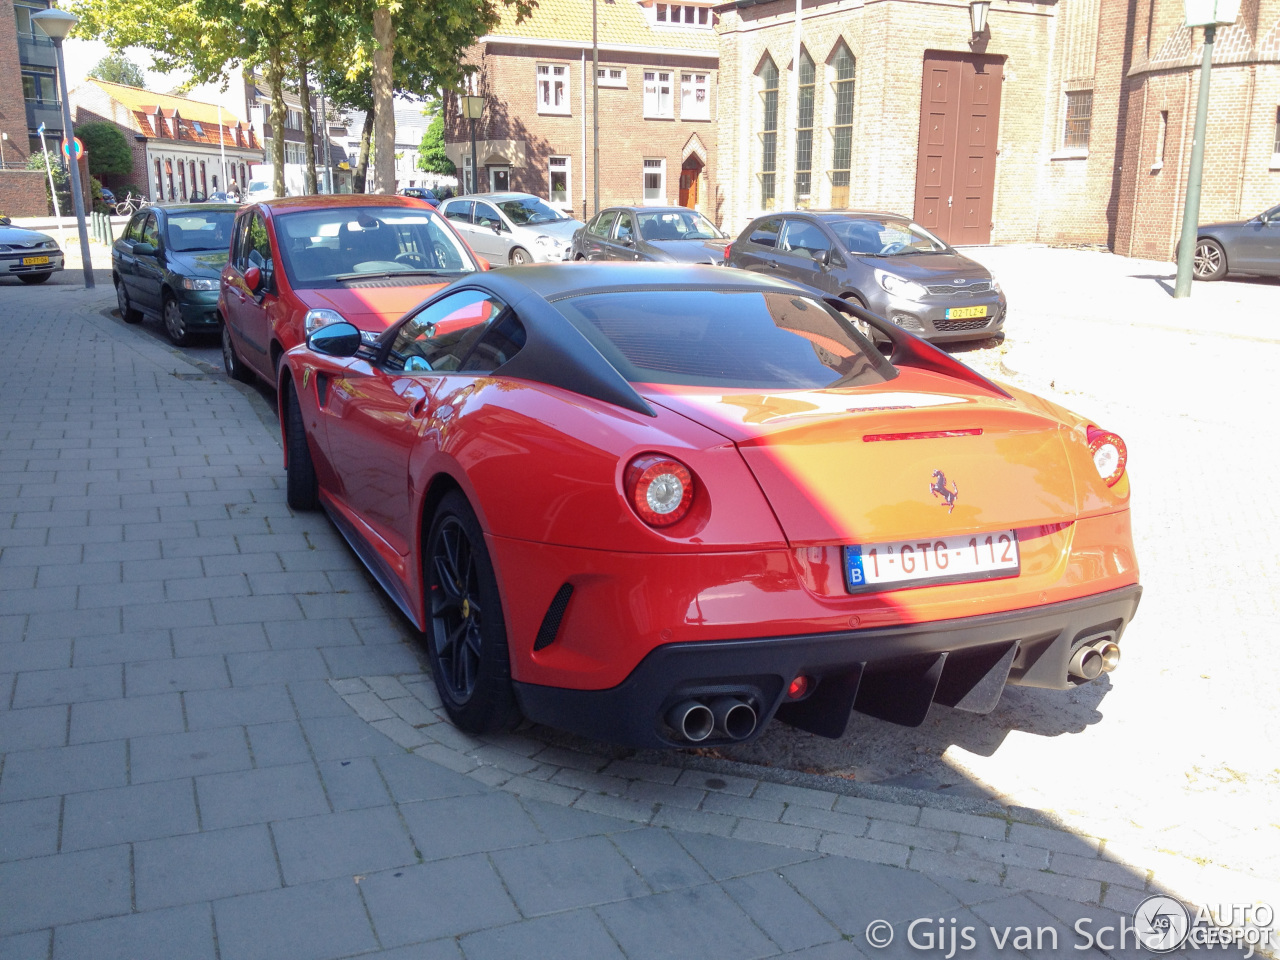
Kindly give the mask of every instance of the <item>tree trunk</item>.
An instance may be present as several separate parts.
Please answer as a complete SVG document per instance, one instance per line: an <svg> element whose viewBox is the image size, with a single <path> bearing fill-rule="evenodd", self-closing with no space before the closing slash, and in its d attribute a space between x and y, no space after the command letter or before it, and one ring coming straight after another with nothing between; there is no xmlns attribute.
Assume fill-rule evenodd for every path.
<svg viewBox="0 0 1280 960"><path fill-rule="evenodd" d="M309 63L301 54L298 59L299 75L299 89L304 131L304 142L307 158L304 168L304 192L309 195L317 194L316 150L311 103L311 97L308 73Z"/></svg>
<svg viewBox="0 0 1280 960"><path fill-rule="evenodd" d="M365 115L361 136L359 153L357 163L353 175L353 193L366 193L368 169L371 149L371 140L374 128L375 117L373 111L369 111Z"/></svg>
<svg viewBox="0 0 1280 960"><path fill-rule="evenodd" d="M377 47L374 52L372 83L375 121L374 130L374 193L394 193L396 188L395 173L395 124L393 102L393 65L395 33L390 8L380 5L375 9L373 20L374 37Z"/></svg>
<svg viewBox="0 0 1280 960"><path fill-rule="evenodd" d="M277 45L270 48L266 72L266 77L271 95L272 111L271 121L273 130L271 156L273 168L273 192L279 197L286 196L285 173L285 122L287 115L283 94L283 58L281 50ZM247 189L246 185L241 185L242 193Z"/></svg>

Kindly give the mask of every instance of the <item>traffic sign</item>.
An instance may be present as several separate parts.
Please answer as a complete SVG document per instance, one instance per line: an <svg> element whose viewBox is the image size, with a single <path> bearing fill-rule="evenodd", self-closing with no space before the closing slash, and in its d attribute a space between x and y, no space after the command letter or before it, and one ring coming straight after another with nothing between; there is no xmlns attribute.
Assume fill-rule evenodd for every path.
<svg viewBox="0 0 1280 960"><path fill-rule="evenodd" d="M86 152L80 138L75 137L71 145L64 139L61 145L62 151L66 157L72 158L74 151L74 159L78 159Z"/></svg>

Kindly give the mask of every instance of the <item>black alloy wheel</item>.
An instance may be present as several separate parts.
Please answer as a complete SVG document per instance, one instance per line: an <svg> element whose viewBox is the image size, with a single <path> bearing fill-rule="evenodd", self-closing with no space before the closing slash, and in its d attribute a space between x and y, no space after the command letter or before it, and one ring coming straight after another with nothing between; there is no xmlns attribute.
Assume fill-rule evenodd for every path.
<svg viewBox="0 0 1280 960"><path fill-rule="evenodd" d="M166 296L163 305L162 317L167 334L174 345L181 347L187 346L192 340L178 301L173 296Z"/></svg>
<svg viewBox="0 0 1280 960"><path fill-rule="evenodd" d="M287 392L285 413L286 421L285 429L287 449L286 488L288 506L296 510L303 511L315 510L319 505L317 476L306 433L304 420L294 385L291 383L284 387Z"/></svg>
<svg viewBox="0 0 1280 960"><path fill-rule="evenodd" d="M1209 238L1202 238L1197 240L1194 253L1193 272L1196 279L1206 281L1214 281L1222 279L1227 271L1227 265L1225 252L1219 243Z"/></svg>
<svg viewBox="0 0 1280 960"><path fill-rule="evenodd" d="M238 357L225 319L221 326L221 348L225 372L230 379L248 383L252 378L252 373Z"/></svg>
<svg viewBox="0 0 1280 960"><path fill-rule="evenodd" d="M519 715L511 687L509 653L497 581L478 521L464 495L454 490L442 499L431 525L424 554L424 577L429 620L426 638L432 671L439 695L454 725L471 733L491 732L511 726Z"/></svg>
<svg viewBox="0 0 1280 960"><path fill-rule="evenodd" d="M118 279L115 284L118 304L122 320L127 323L135 324L141 321L143 315L132 306L124 282Z"/></svg>

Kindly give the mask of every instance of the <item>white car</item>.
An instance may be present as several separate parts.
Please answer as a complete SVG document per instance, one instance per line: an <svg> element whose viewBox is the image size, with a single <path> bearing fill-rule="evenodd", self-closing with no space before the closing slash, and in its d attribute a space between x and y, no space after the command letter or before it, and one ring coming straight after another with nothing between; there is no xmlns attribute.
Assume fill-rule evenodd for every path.
<svg viewBox="0 0 1280 960"><path fill-rule="evenodd" d="M250 203L263 200L274 199L276 195L270 181L250 179L248 183L245 193L242 199L242 203Z"/></svg>
<svg viewBox="0 0 1280 960"><path fill-rule="evenodd" d="M64 256L56 241L46 234L13 226L5 219L0 218L0 276L13 276L28 284L44 283L55 272L64 269Z"/></svg>
<svg viewBox="0 0 1280 960"><path fill-rule="evenodd" d="M573 234L584 224L552 208L546 201L531 194L506 192L466 195L445 200L438 208L475 252L496 266L567 261L571 259Z"/></svg>

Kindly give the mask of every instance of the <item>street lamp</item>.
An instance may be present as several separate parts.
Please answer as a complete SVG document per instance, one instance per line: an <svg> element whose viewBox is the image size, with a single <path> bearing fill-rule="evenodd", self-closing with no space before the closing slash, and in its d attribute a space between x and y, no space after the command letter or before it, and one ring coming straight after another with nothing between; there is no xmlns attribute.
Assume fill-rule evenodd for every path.
<svg viewBox="0 0 1280 960"><path fill-rule="evenodd" d="M78 22L78 18L72 13L54 8L48 8L32 14L30 18L51 40L56 50L57 65L62 104L62 115L64 130L64 143L74 145L75 141L66 78L65 64L62 45L65 38ZM95 286L92 268L79 169L78 156L73 148L69 160L74 208L77 219L85 289L91 289Z"/></svg>
<svg viewBox="0 0 1280 960"><path fill-rule="evenodd" d="M476 120L480 119L483 113L484 101L483 96L469 95L461 96L463 116L470 121L470 130L472 157L472 177L471 192L478 193L478 164L476 138Z"/></svg>
<svg viewBox="0 0 1280 960"><path fill-rule="evenodd" d="M990 0L970 0L969 6L970 10L972 37L975 41L982 36L986 29L986 20L990 5Z"/></svg>
<svg viewBox="0 0 1280 960"><path fill-rule="evenodd" d="M1191 294L1192 272L1197 241L1200 199L1213 47L1217 25L1232 25L1238 17L1239 0L1184 0L1187 28L1201 26L1205 29L1196 115L1181 234L1177 255L1177 269L1174 293L1174 298L1185 298Z"/></svg>

